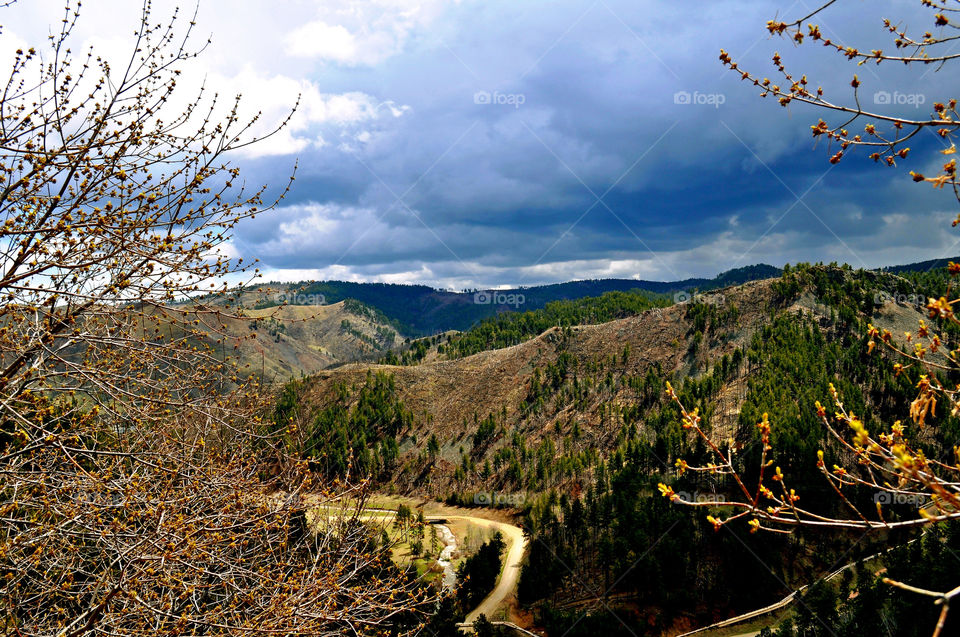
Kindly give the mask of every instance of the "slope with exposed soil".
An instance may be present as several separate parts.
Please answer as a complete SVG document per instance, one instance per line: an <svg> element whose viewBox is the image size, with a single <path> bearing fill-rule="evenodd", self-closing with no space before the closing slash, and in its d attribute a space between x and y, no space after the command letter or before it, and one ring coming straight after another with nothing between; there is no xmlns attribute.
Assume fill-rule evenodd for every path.
<svg viewBox="0 0 960 637"><path fill-rule="evenodd" d="M339 365L360 360L374 360L401 344L404 338L394 328L357 303L342 302L326 305L286 305L260 308L212 307L212 311L196 314L193 307L183 306L176 308L184 314L177 318L168 310L167 315L179 322L199 319L196 329L208 335L203 339L214 355L235 357L242 376L255 375L264 379L267 384L274 384ZM164 335L171 330L171 320L159 319L160 331Z"/></svg>
<svg viewBox="0 0 960 637"><path fill-rule="evenodd" d="M487 461L494 467L498 450L515 445L519 434L528 448L540 446L548 437L556 450L572 447L569 451L609 450L615 446L620 425L609 416L613 409L635 402L637 392L625 383L654 369L677 376L698 375L706 369L707 362L728 354L749 340L754 330L766 321L772 300L770 282L756 282L705 296L697 306L681 304L598 325L551 329L524 343L463 358L402 367L355 364L318 373L310 382L304 401L316 410L332 403L341 385L359 387L370 373L392 374L399 400L415 415L416 425L402 435L401 446L405 461L394 482L398 488L438 496L491 484L508 487L508 480L480 480L477 475ZM575 377L584 389L576 400L565 400L548 386L542 407L530 393L549 384L546 375L559 365L566 365L565 385ZM477 422L493 415L495 431L477 447ZM430 434L440 441L440 454L433 460L423 460L422 451ZM698 325L698 313L728 314L723 323ZM465 478L454 476L466 457L473 466Z"/></svg>
<svg viewBox="0 0 960 637"><path fill-rule="evenodd" d="M774 279L728 288L703 296L697 303L681 304L602 324L552 329L519 345L454 360L435 360L416 366L353 364L320 372L307 382L303 400L309 414L326 408L351 389L361 387L371 373L392 375L398 400L414 414L414 425L400 434L400 462L388 483L398 491L443 498L455 492L469 499L477 491L496 489L510 493L540 489L563 482L572 493L590 483L591 457L604 457L617 446L623 426L644 428L643 415L662 395L662 385L641 382L646 378L700 378L716 363L748 344L754 333L778 313L804 313L828 329L830 309L807 292L783 302ZM734 431L740 406L747 393L751 364L747 361L715 391L713 425L718 436ZM914 326L921 316L916 307L888 303L877 311L875 323L891 329ZM563 454L575 464L565 475L532 479L542 455L552 461ZM522 458L524 480L511 473L510 456ZM436 436L440 451L434 456L426 451L428 438Z"/></svg>

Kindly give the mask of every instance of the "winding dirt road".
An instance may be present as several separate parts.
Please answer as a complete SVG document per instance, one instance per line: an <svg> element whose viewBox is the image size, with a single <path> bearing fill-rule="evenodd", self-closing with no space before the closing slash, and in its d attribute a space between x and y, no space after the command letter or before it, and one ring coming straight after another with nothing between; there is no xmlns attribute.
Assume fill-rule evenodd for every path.
<svg viewBox="0 0 960 637"><path fill-rule="evenodd" d="M515 592L519 576L523 556L527 545L527 541L519 527L504 523L476 517L459 515L437 515L426 517L430 519L460 519L465 520L475 525L494 529L502 534L508 547L498 582L492 592L472 611L465 618L465 624L472 624L482 614L492 621L495 612L503 603L508 596Z"/></svg>
<svg viewBox="0 0 960 637"><path fill-rule="evenodd" d="M476 608L467 615L462 625L468 628L482 614L491 620L496 619L494 614L511 594L515 593L521 568L521 564L528 542L520 528L510 524L484 518L454 513L449 514L435 513L423 516L427 520L463 520L475 525L501 532L507 545L507 553L503 561L503 566L495 588L481 602ZM372 507L364 510L365 514L375 514L396 515L396 510Z"/></svg>

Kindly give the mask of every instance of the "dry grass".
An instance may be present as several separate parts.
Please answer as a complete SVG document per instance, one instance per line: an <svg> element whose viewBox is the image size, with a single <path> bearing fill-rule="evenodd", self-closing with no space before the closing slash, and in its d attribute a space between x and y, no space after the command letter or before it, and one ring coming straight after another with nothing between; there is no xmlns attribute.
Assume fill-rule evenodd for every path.
<svg viewBox="0 0 960 637"><path fill-rule="evenodd" d="M391 327L347 311L343 302L326 305L289 305L258 309L243 309L243 319L225 317L207 318L208 323L200 326L209 336L206 343L216 352L222 355L236 357L243 375L256 375L264 378L267 384L278 383L352 361L363 360L374 360L386 354L387 348L377 351L369 341L376 338L378 328L394 330ZM169 332L168 321L160 321L161 333ZM343 321L349 321L353 333L342 328ZM403 342L398 333L394 342L395 346ZM152 330L158 326L148 321L147 329ZM181 306L183 312L189 312L187 306Z"/></svg>

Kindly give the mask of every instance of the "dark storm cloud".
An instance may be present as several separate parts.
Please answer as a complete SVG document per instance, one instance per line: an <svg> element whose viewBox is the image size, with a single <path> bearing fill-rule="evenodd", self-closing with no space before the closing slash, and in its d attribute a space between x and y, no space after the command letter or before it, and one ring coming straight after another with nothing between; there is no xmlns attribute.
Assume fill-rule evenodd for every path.
<svg viewBox="0 0 960 637"><path fill-rule="evenodd" d="M939 89L956 84L957 72L930 68L911 73L893 65L857 67L816 46L793 47L789 41L767 37L763 22L777 14L793 19L810 11L803 1L636 2L605 0L594 2L465 2L452 6L393 57L362 67L317 62L311 78L330 91L360 91L409 109L372 127L322 128L325 145L301 151L297 187L281 209L239 229L236 245L241 254L257 256L272 270L296 269L371 279L398 276L434 284L525 284L605 273L604 262L612 264L609 274L663 278L707 274L746 262L833 259L874 266L899 253L906 259L938 256L952 245L947 232L951 203L947 195L910 183L906 173L939 160L939 141L927 135L916 140L911 159L892 169L875 166L860 152L831 169L828 147L814 147L809 127L821 113L798 105L784 110L723 69L716 58L722 46L757 74L774 76L768 57L779 48L788 64L845 100L853 72L860 76L867 106L918 116L927 115ZM904 2L845 2L816 19L834 39L872 48L893 48L880 25L879 16L912 18L907 22L926 29L931 14ZM256 174L272 175L273 162L254 161Z"/></svg>

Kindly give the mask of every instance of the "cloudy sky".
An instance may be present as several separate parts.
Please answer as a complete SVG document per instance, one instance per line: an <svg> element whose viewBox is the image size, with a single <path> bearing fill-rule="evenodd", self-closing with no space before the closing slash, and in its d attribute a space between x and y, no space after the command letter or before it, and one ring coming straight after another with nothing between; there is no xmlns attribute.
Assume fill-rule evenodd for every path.
<svg viewBox="0 0 960 637"><path fill-rule="evenodd" d="M202 81L226 94L242 92L248 112L263 111L265 122L279 122L300 94L300 108L285 131L235 157L248 181L278 188L298 161L296 186L278 209L239 227L228 249L245 258L259 258L269 280L333 279L421 283L455 289L607 277L673 280L760 262L837 261L868 267L960 254L960 233L949 229L958 203L949 195L912 182L906 173L942 163L941 141L926 132L896 168L881 168L858 152L834 167L827 161L833 150L814 144L809 128L821 114L797 104L785 110L741 82L716 59L722 47L747 69L773 77L770 56L779 50L788 66L839 101L849 99L852 73L858 73L867 106L912 117L928 116L932 103L955 97L959 67L856 66L822 48L769 37L763 25L776 15L791 21L811 12L815 0L313 0L201 0L197 21L201 41L210 33L214 43L185 69L185 83ZM933 28L932 14L916 0L843 0L815 19L829 38L863 49L895 49L880 20L886 16L920 31ZM118 58L129 51L139 3L128 0L89 0L83 7L76 38ZM41 39L62 14L62 1L26 0L6 10L0 42L6 50ZM158 19L174 4L154 2Z"/></svg>

